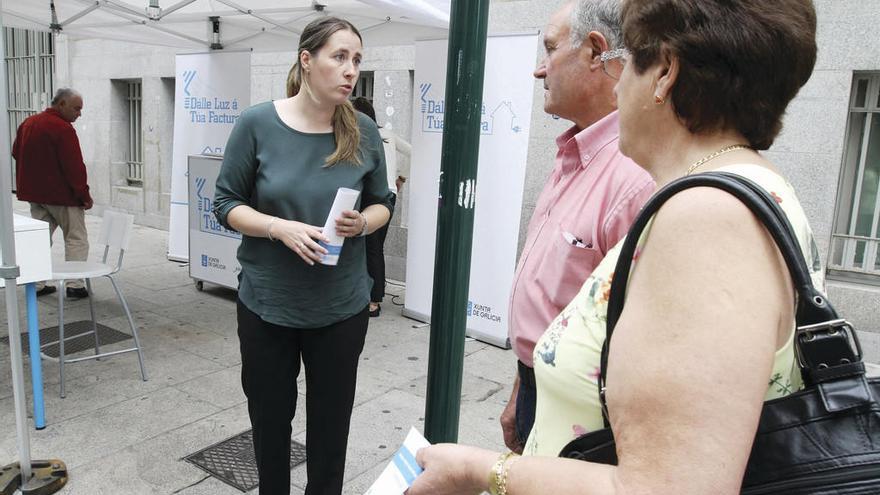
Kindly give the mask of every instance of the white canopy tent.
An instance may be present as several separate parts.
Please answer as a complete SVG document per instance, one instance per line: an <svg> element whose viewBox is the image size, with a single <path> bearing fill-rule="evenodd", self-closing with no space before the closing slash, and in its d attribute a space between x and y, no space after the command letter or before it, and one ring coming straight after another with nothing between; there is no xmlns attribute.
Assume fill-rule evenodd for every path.
<svg viewBox="0 0 880 495"><path fill-rule="evenodd" d="M316 17L323 15L334 15L348 19L362 32L366 46L380 46L409 43L420 37L445 36L449 21L450 0L300 0L8 0L0 0L5 25L65 34L71 39L102 38L191 49L252 49L260 51L290 50L296 43L303 27Z"/></svg>

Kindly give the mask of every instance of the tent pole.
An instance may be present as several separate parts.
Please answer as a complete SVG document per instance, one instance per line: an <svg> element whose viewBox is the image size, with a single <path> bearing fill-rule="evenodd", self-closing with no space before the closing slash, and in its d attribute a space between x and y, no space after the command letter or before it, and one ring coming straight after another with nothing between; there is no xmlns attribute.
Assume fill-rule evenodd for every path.
<svg viewBox="0 0 880 495"><path fill-rule="evenodd" d="M3 33L2 11L0 14L0 248L2 255L0 266L0 278L4 278L9 344L10 350L19 463L0 467L0 494L11 494L19 487L23 495L56 493L66 482L66 466L60 460L35 461L31 459L22 358L16 280L20 274L15 255L14 224L12 208L10 179L11 155L9 139L10 133L7 98L5 51L5 37Z"/></svg>
<svg viewBox="0 0 880 495"><path fill-rule="evenodd" d="M425 437L433 443L457 441L458 435L465 335L467 319L466 310L468 298L481 118L489 0L451 0L443 136L442 140L440 194L434 274L425 422Z"/></svg>
<svg viewBox="0 0 880 495"><path fill-rule="evenodd" d="M10 194L12 189L10 182L11 157L9 138L10 134L7 101L5 50L5 33L0 38L0 91L0 166L3 170L0 175L0 222L4 226L0 231L0 250L2 250L2 264L0 274L4 280L9 342L12 370L14 403L17 433L17 442L22 479L28 481L31 477L30 441L27 426L26 405L20 336L16 280L19 274L19 268L16 263L12 206ZM2 33L2 13L0 13L0 33Z"/></svg>

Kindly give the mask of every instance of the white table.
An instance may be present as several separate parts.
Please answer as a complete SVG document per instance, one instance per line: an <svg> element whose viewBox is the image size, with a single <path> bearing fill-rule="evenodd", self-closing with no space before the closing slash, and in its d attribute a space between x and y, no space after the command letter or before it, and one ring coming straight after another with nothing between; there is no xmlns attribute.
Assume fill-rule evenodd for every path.
<svg viewBox="0 0 880 495"><path fill-rule="evenodd" d="M13 213L16 261L20 269L20 274L16 281L18 285L25 285L27 308L29 351L31 364L35 427L39 429L45 428L45 419L38 319L35 282L51 279L52 273L49 223ZM4 280L0 277L0 288L5 285Z"/></svg>

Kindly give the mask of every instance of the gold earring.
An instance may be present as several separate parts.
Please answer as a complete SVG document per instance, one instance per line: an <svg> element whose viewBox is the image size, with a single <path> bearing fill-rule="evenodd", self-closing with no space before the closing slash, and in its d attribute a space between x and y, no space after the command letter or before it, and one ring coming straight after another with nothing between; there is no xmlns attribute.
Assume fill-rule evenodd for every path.
<svg viewBox="0 0 880 495"><path fill-rule="evenodd" d="M655 98L655 104L660 105L664 104L665 103L665 99L661 96L659 95L655 95L654 100Z"/></svg>

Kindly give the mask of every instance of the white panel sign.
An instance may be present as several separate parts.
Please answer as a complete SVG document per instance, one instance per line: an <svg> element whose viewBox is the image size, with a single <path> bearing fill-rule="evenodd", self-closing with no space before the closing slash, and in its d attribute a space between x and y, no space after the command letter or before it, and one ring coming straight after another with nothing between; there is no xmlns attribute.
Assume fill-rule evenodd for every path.
<svg viewBox="0 0 880 495"><path fill-rule="evenodd" d="M241 270L237 257L237 250L241 240L241 234L223 227L218 221L213 213L213 201L216 182L222 162L222 157L193 155L188 157L189 227L189 271L192 278L213 283L234 289L238 289L238 275Z"/></svg>
<svg viewBox="0 0 880 495"><path fill-rule="evenodd" d="M176 80L169 236L168 257L173 260L188 261L187 234L187 156L194 154L222 154L229 135L240 113L249 106L250 94L250 52L182 54L176 56Z"/></svg>
<svg viewBox="0 0 880 495"><path fill-rule="evenodd" d="M13 213L14 241L16 262L20 271L15 283L20 285L52 279L52 265L49 232L49 223L14 213ZM0 288L5 287L5 280L0 277ZM0 249L0 257L2 257L2 249Z"/></svg>
<svg viewBox="0 0 880 495"><path fill-rule="evenodd" d="M475 192L466 186L459 198L446 198L447 201L475 201L475 216L468 306L468 334L492 344L507 348L509 296L515 270L534 86L532 75L536 58L537 34L489 37L487 45L478 172ZM431 312L441 153L444 110L447 40L416 42L415 81L411 168L407 256L407 290L404 314L427 322Z"/></svg>

